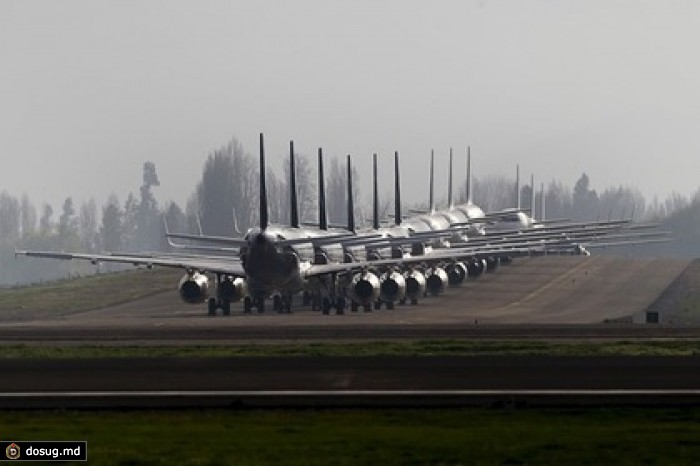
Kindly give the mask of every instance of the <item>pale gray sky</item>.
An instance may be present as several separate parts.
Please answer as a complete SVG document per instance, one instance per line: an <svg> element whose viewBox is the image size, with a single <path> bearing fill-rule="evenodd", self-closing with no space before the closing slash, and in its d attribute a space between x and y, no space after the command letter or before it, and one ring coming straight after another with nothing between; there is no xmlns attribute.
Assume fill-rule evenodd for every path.
<svg viewBox="0 0 700 466"><path fill-rule="evenodd" d="M271 160L278 170L291 138L299 151L313 154L320 145L327 154L352 154L363 178L369 180L371 152L383 154L383 176L391 177L389 157L395 149L402 153L405 198L410 202L425 198L428 154L434 147L440 163L436 175L444 179L448 147L456 148L456 169L463 174L465 147L471 143L476 175L513 174L517 161L528 180L533 171L538 180L558 178L572 185L585 170L597 189L616 184L637 185L645 195L694 192L699 185L700 117L700 3L693 1L555 1L533 0L491 1L367 1L190 1L0 0L0 188L17 195L26 192L37 204L48 199L57 207L67 195L82 201L93 194L101 204L112 191L123 201L127 191L138 192L143 161L155 161L161 183L157 198L184 203L198 181L206 155L236 135L251 153L257 154L257 134L264 131Z"/></svg>

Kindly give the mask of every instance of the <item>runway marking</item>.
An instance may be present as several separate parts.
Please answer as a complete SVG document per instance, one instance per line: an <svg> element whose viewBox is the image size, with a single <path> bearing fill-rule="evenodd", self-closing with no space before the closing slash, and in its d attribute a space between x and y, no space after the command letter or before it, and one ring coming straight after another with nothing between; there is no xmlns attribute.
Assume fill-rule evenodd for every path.
<svg viewBox="0 0 700 466"><path fill-rule="evenodd" d="M428 396L432 397L453 396L609 396L700 396L700 389L473 389L464 390L263 390L259 391L253 390L187 391L84 391L62 392L10 392L0 393L0 399L35 398L106 398L127 397L142 398L165 397L309 397L317 396L338 397L374 397L378 396L405 397Z"/></svg>

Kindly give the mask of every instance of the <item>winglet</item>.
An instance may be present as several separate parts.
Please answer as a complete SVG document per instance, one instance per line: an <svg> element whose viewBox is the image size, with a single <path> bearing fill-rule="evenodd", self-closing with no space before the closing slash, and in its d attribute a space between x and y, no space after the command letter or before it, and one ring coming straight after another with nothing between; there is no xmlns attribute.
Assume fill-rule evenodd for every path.
<svg viewBox="0 0 700 466"><path fill-rule="evenodd" d="M261 230L265 230L269 225L267 201L266 186L265 161L264 146L264 138L263 133L260 133L260 201L259 211L260 221L260 226Z"/></svg>
<svg viewBox="0 0 700 466"><path fill-rule="evenodd" d="M399 155L398 151L395 151L395 224L400 225L402 221L401 201L400 192L400 185L399 162Z"/></svg>
<svg viewBox="0 0 700 466"><path fill-rule="evenodd" d="M289 170L290 182L290 202L291 206L290 215L290 225L294 228L299 228L300 224L299 217L297 193L296 182L295 160L294 149L294 145L293 141L290 141L290 166Z"/></svg>
<svg viewBox="0 0 700 466"><path fill-rule="evenodd" d="M327 230L328 226L326 206L324 177L323 162L322 148L318 148L318 175L319 179L318 183L319 189L319 228L322 230Z"/></svg>

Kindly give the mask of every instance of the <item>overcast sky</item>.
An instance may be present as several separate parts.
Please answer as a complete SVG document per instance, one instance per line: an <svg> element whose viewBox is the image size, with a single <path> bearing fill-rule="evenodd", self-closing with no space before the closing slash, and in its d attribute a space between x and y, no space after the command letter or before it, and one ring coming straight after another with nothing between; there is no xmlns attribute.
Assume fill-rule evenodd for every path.
<svg viewBox="0 0 700 466"><path fill-rule="evenodd" d="M26 192L37 204L49 200L57 209L67 195L82 201L93 195L101 205L112 192L123 201L128 191L138 192L144 160L154 161L160 178L157 199L184 203L199 180L206 155L235 136L256 156L258 132L265 132L269 159L279 173L291 138L300 153L352 154L363 178L369 181L371 153L382 155L382 173L391 180L389 157L398 149L402 155L402 181L407 202L423 200L427 193L428 160L431 147L437 151L437 176L444 180L448 149L454 146L460 187L466 146L471 144L475 173L514 176L516 162L527 179L532 171L539 180L559 179L570 185L585 171L596 189L619 184L636 186L647 196L695 192L700 185L700 2L691 1L553 1L531 0L493 1L325 1L71 1L0 0L0 189L16 195Z"/></svg>

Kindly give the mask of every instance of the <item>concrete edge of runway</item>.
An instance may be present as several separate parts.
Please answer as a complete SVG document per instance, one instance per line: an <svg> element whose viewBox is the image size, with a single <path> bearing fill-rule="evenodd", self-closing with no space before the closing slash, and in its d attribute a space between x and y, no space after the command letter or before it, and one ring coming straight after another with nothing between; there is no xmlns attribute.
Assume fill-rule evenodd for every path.
<svg viewBox="0 0 700 466"><path fill-rule="evenodd" d="M434 408L462 407L467 408L518 408L634 407L681 407L697 406L700 402L700 389L588 389L544 390L529 389L525 390L315 390L253 391L119 391L75 392L24 392L0 393L0 409L11 410L75 409L82 410L108 410L193 409L212 408L242 410L251 409L309 409L326 408L349 409Z"/></svg>

